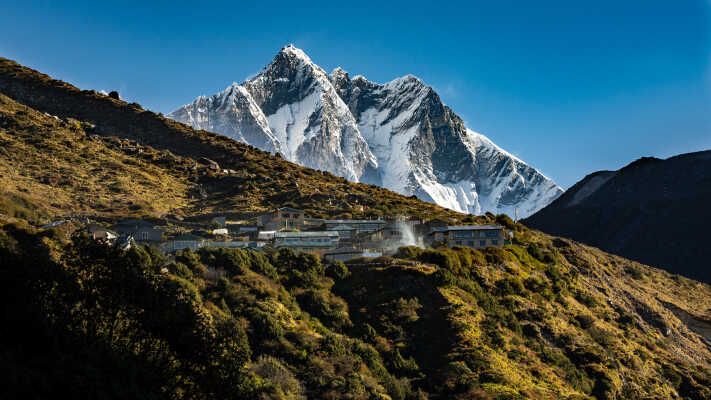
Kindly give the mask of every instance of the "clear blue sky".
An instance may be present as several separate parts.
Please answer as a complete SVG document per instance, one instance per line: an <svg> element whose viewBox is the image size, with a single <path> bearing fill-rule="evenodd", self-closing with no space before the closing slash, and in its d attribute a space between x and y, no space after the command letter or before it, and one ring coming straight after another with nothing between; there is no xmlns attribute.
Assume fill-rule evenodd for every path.
<svg viewBox="0 0 711 400"><path fill-rule="evenodd" d="M617 169L642 156L663 157L711 148L711 0L584 1L558 1L404 2L319 2L238 1L206 3L155 2L13 1L4 3L0 15L0 54L85 89L119 90L123 97L165 114L201 94L212 94L261 70L284 44L293 43L329 72L337 66L381 83L411 72L436 89L444 101L472 128L537 168L566 188L587 174L600 169Z"/></svg>

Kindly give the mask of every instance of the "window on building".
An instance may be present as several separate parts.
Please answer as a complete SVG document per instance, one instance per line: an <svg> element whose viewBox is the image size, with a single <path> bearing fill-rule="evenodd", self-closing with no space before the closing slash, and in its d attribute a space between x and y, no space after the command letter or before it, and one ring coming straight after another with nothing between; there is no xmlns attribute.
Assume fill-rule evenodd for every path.
<svg viewBox="0 0 711 400"><path fill-rule="evenodd" d="M472 241L468 241L467 244L467 246L474 246L474 242Z"/></svg>
<svg viewBox="0 0 711 400"><path fill-rule="evenodd" d="M487 231L486 233L486 237L493 238L500 236L498 231Z"/></svg>
<svg viewBox="0 0 711 400"><path fill-rule="evenodd" d="M480 240L480 242L479 242L481 247L485 247L486 245L486 240Z"/></svg>
<svg viewBox="0 0 711 400"><path fill-rule="evenodd" d="M456 241L455 242L456 245L461 245L462 243L462 241L460 240L458 240Z"/></svg>
<svg viewBox="0 0 711 400"><path fill-rule="evenodd" d="M491 240L492 245L498 245L498 240Z"/></svg>

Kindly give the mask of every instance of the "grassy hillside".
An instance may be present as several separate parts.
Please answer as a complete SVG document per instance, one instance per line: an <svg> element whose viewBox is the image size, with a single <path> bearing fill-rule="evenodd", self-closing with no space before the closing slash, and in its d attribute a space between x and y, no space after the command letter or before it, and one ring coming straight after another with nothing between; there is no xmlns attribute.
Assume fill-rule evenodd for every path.
<svg viewBox="0 0 711 400"><path fill-rule="evenodd" d="M3 200L0 204L0 212L37 221L40 216L68 215L73 214L126 215L137 213L162 214L189 207L189 191L193 186L191 172L194 162L164 151L159 151L115 138L90 137L87 133L90 125L74 120L62 121L37 112L0 94L0 195Z"/></svg>
<svg viewBox="0 0 711 400"><path fill-rule="evenodd" d="M472 249L432 250L401 248L397 256L325 265L314 255L286 250L260 252L236 249L208 249L182 252L171 262L154 250L137 248L125 253L72 234L71 225L37 232L21 222L5 223L0 230L0 267L7 283L2 293L5 319L14 322L0 333L3 342L15 344L0 355L7 371L3 397L46 397L49 393L117 398L412 399L440 398L483 399L706 399L711 398L711 287L616 257L563 239L554 239L517 225L517 244L477 251Z"/></svg>

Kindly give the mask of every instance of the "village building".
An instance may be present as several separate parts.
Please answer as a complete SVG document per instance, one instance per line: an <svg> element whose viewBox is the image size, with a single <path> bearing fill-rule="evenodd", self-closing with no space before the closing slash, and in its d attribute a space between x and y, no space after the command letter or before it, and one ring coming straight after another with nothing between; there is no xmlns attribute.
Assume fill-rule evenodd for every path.
<svg viewBox="0 0 711 400"><path fill-rule="evenodd" d="M440 241L446 242L447 247L462 246L472 247L478 249L492 246L499 247L503 247L506 237L506 233L503 226L495 225L469 225L465 226L448 226L444 232L436 228L430 235L444 239Z"/></svg>
<svg viewBox="0 0 711 400"><path fill-rule="evenodd" d="M233 237L240 237L247 238L250 240L257 240L257 236L259 232L259 227L255 225L233 224L228 224L227 226L228 234Z"/></svg>
<svg viewBox="0 0 711 400"><path fill-rule="evenodd" d="M210 232L214 235L228 235L229 233L228 229L226 228L217 228L219 229L215 229Z"/></svg>
<svg viewBox="0 0 711 400"><path fill-rule="evenodd" d="M163 240L163 231L154 227L152 223L138 219L129 219L117 223L114 227L115 231L123 235L131 235L136 241L151 242L159 242Z"/></svg>
<svg viewBox="0 0 711 400"><path fill-rule="evenodd" d="M417 236L423 237L430 233L432 230L437 229L446 228L450 225L450 221L441 219L431 219L433 220L424 221L420 223L414 225L413 230Z"/></svg>
<svg viewBox="0 0 711 400"><path fill-rule="evenodd" d="M260 244L254 241L204 241L201 247L226 248L254 248L261 247L265 244Z"/></svg>
<svg viewBox="0 0 711 400"><path fill-rule="evenodd" d="M437 227L433 228L429 235L430 239L429 244L437 243L446 241L447 233L448 231L446 227Z"/></svg>
<svg viewBox="0 0 711 400"><path fill-rule="evenodd" d="M330 231L309 231L305 232L275 232L273 242L273 248L287 247L297 251L310 251L322 254L329 250L336 248L339 242L339 236L338 232Z"/></svg>
<svg viewBox="0 0 711 400"><path fill-rule="evenodd" d="M119 236L117 233L110 230L100 225L94 223L87 225L87 232L90 238L94 240L110 241L115 239Z"/></svg>
<svg viewBox="0 0 711 400"><path fill-rule="evenodd" d="M272 242L274 239L276 232L277 231L259 231L257 235L257 241L262 242Z"/></svg>
<svg viewBox="0 0 711 400"><path fill-rule="evenodd" d="M337 230L333 227L349 227L353 228L352 234L356 234L360 233L377 231L383 228L388 223L383 220L346 220L340 219L338 220L323 220L323 224L326 230Z"/></svg>
<svg viewBox="0 0 711 400"><path fill-rule="evenodd" d="M203 238L192 234L183 234L175 237L165 242L162 246L164 252L168 253L188 248L195 251L202 247L206 241Z"/></svg>
<svg viewBox="0 0 711 400"><path fill-rule="evenodd" d="M338 232L339 236L341 240L351 240L354 236L358 229L352 226L343 224L337 225L329 224L325 226L327 230L330 231Z"/></svg>
<svg viewBox="0 0 711 400"><path fill-rule="evenodd" d="M298 229L305 225L304 211L293 208L286 207L282 207L275 210L258 215L252 219L257 225L265 230Z"/></svg>

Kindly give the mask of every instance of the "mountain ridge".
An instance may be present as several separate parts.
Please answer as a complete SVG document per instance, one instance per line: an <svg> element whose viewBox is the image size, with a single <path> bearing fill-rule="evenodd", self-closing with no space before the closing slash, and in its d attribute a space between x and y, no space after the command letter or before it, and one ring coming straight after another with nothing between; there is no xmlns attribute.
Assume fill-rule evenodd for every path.
<svg viewBox="0 0 711 400"><path fill-rule="evenodd" d="M544 175L496 145L484 136L466 128L463 122L440 98L435 90L410 73L384 84L373 83L361 75L351 77L342 67L337 67L328 75L301 50L290 45L283 48L259 74L243 83L261 107L278 139L289 160L318 169L324 169L351 180L382 186L407 196L415 195L419 198L461 212L480 214L487 212L529 215L546 205L562 193L562 189ZM171 113L167 117L199 127L194 121L201 118L186 115L188 109L196 109L197 100ZM314 88L300 81L310 75L322 88L320 99L314 100ZM243 135L235 128L215 126L217 132L239 140ZM237 115L244 112L238 106L222 112ZM353 163L344 163L343 158L355 157ZM209 108L201 113L213 114ZM327 129L315 128L319 123ZM352 117L342 117L347 111ZM296 107L298 118L293 114ZM340 122L332 125L331 120Z"/></svg>
<svg viewBox="0 0 711 400"><path fill-rule="evenodd" d="M711 282L711 274L701 266L710 259L711 254L704 242L705 221L711 220L711 172L711 150L678 155L664 159L645 157L636 160L616 171L601 171L589 174L548 206L523 221L530 226L552 234L565 236L638 261L707 282Z"/></svg>

